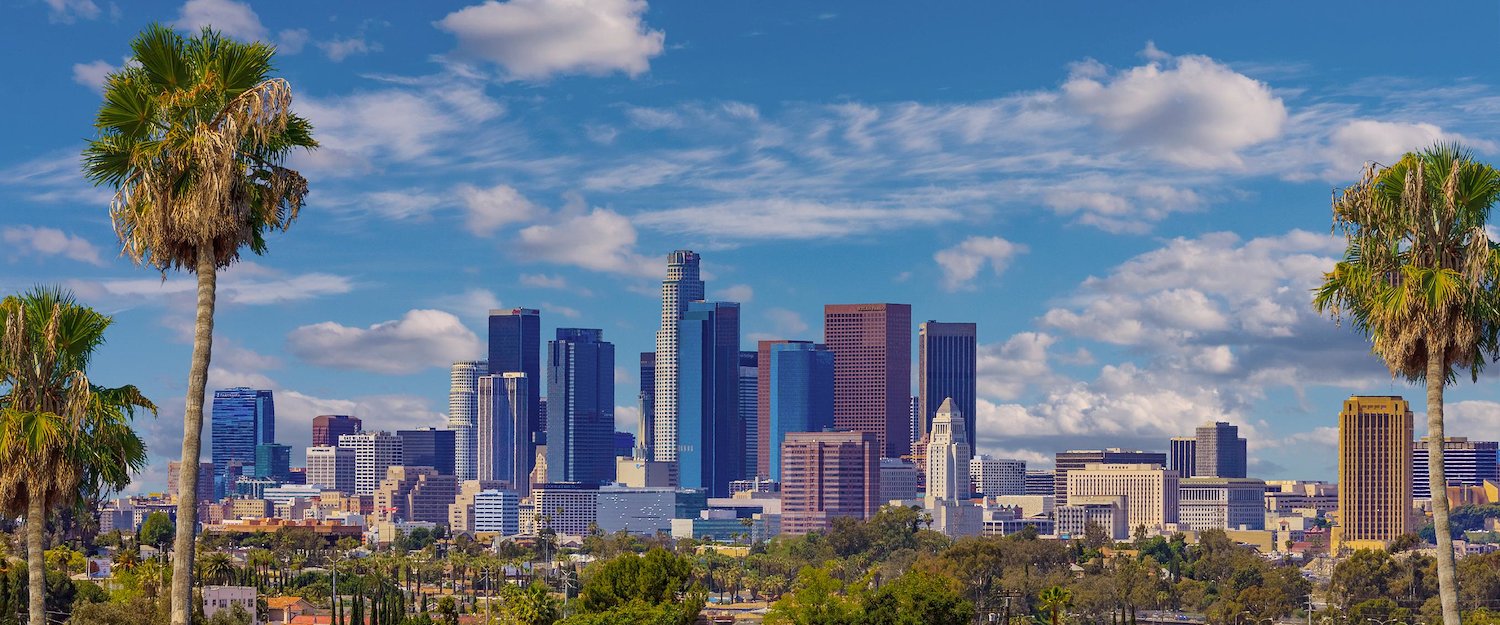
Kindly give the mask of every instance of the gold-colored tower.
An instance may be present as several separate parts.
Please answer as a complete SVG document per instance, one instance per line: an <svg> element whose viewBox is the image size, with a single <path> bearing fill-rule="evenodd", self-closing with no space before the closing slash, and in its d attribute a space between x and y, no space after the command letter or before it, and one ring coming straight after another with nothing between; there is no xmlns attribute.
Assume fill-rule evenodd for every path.
<svg viewBox="0 0 1500 625"><path fill-rule="evenodd" d="M1338 471L1339 518L1337 526L1333 528L1331 545L1335 553L1341 549L1384 548L1393 538L1411 531L1412 496L1411 475L1413 428L1413 416L1406 401L1400 396L1351 396L1344 404L1339 416Z"/></svg>

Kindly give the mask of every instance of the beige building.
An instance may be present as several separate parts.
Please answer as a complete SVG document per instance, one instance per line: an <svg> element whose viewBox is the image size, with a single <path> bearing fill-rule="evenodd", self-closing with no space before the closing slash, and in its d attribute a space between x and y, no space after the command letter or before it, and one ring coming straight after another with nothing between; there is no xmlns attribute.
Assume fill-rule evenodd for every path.
<svg viewBox="0 0 1500 625"><path fill-rule="evenodd" d="M677 464L672 462L662 462L649 460L619 457L616 461L616 481L628 487L639 488L672 487L676 485L677 479Z"/></svg>
<svg viewBox="0 0 1500 625"><path fill-rule="evenodd" d="M465 480L459 484L458 492L453 503L448 506L448 526L450 534L456 535L461 533L471 535L475 533L475 496L482 491L503 488L503 482L496 480Z"/></svg>
<svg viewBox="0 0 1500 625"><path fill-rule="evenodd" d="M1338 509L1338 485L1321 481L1280 480L1271 480L1266 482L1267 487L1264 496L1265 510L1271 517L1297 516L1320 517Z"/></svg>
<svg viewBox="0 0 1500 625"><path fill-rule="evenodd" d="M1195 531L1202 531L1210 529L1261 530L1265 528L1265 516L1264 505L1266 485L1262 480L1251 478L1196 477L1179 480L1179 522Z"/></svg>
<svg viewBox="0 0 1500 625"><path fill-rule="evenodd" d="M1176 472L1166 469L1161 464L1117 464L1091 463L1067 473L1067 490L1070 498L1075 495L1086 497L1115 496L1125 497L1126 517L1130 534L1138 527L1145 526L1147 530L1156 530L1166 524L1178 522L1179 495L1179 479Z"/></svg>
<svg viewBox="0 0 1500 625"><path fill-rule="evenodd" d="M450 475L440 475L435 468L423 467L390 466L387 470L386 476L374 493L375 516L380 520L418 521L445 525L448 521L448 506L454 502L457 489L456 478Z"/></svg>
<svg viewBox="0 0 1500 625"><path fill-rule="evenodd" d="M228 517L235 519L264 518L271 516L272 506L266 499L232 499Z"/></svg>
<svg viewBox="0 0 1500 625"><path fill-rule="evenodd" d="M1338 498L1339 502L1338 524L1332 530L1331 546L1335 552L1343 548L1384 548L1392 538L1411 531L1412 491L1411 479L1412 465L1413 415L1406 401L1398 396L1351 396L1344 404L1339 416L1338 460L1339 464Z"/></svg>
<svg viewBox="0 0 1500 625"><path fill-rule="evenodd" d="M1123 540L1129 537L1129 528L1126 517L1126 496L1089 496L1072 494L1068 505L1058 507L1054 510L1055 522L1055 534L1060 537L1081 538L1085 536L1089 525L1097 525L1104 534L1114 540Z"/></svg>

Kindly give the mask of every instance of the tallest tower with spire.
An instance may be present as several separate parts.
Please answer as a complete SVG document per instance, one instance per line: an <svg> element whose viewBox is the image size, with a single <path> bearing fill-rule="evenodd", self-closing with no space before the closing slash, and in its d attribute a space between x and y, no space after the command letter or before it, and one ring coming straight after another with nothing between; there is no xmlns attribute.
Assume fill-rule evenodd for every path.
<svg viewBox="0 0 1500 625"><path fill-rule="evenodd" d="M679 366L678 325L689 302L704 300L705 286L700 276L700 255L690 250L677 250L668 255L666 279L662 283L662 303L661 324L656 337L654 400L654 412L651 426L653 431L651 455L655 461L676 461L678 457L678 370Z"/></svg>

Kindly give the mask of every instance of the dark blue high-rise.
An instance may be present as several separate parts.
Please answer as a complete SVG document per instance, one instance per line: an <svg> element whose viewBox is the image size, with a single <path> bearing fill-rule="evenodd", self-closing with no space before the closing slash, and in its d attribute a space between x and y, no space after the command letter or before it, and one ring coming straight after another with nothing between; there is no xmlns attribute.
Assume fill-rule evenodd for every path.
<svg viewBox="0 0 1500 625"><path fill-rule="evenodd" d="M769 362L761 365L770 367L769 382L769 477L780 481L781 449L787 434L793 432L819 432L834 426L834 354L823 346L808 342L796 341L770 345Z"/></svg>
<svg viewBox="0 0 1500 625"><path fill-rule="evenodd" d="M730 482L745 477L745 452L743 423L739 414L739 304L726 302L690 302L678 323L678 375L677 418L679 483L682 488L702 488L712 497L728 497Z"/></svg>
<svg viewBox="0 0 1500 625"><path fill-rule="evenodd" d="M604 341L601 329L557 328L556 339L548 343L547 471L549 482L572 482L597 485L614 481L614 344Z"/></svg>
<svg viewBox="0 0 1500 625"><path fill-rule="evenodd" d="M212 406L211 454L216 473L222 475L230 461L236 461L242 465L251 465L256 463L256 446L275 442L275 417L272 391L242 387L215 390Z"/></svg>
<svg viewBox="0 0 1500 625"><path fill-rule="evenodd" d="M966 441L972 450L976 448L976 385L977 353L976 324L927 321L919 325L919 385L919 438L929 435L932 420L945 399L952 398L954 407L961 411L964 421Z"/></svg>
<svg viewBox="0 0 1500 625"><path fill-rule="evenodd" d="M441 475L454 475L456 455L456 434L454 430L427 427L410 430L399 430L395 433L401 438L403 465L414 467L420 466L433 468Z"/></svg>
<svg viewBox="0 0 1500 625"><path fill-rule="evenodd" d="M546 429L541 417L540 396L540 355L541 351L539 310L516 308L505 310L491 310L488 319L488 373L501 374L508 372L521 372L526 374L528 381L527 416L534 438L533 443L541 439Z"/></svg>

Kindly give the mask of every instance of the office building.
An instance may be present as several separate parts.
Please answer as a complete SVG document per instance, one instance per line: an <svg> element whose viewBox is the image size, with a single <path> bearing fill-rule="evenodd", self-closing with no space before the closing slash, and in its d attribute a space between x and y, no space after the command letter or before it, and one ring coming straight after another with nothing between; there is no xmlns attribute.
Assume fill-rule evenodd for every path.
<svg viewBox="0 0 1500 625"><path fill-rule="evenodd" d="M1088 464L1152 464L1166 466L1166 454L1158 452L1149 452L1116 448L1109 448L1101 450L1072 450L1057 453L1055 457L1055 468L1053 472L1054 489L1053 493L1059 506L1067 504L1068 488L1067 475L1069 471L1082 468Z"/></svg>
<svg viewBox="0 0 1500 625"><path fill-rule="evenodd" d="M757 363L766 363L766 367L757 367L756 399L756 421L757 443L753 467L747 467L747 474L753 472L755 476L768 477L772 475L770 470L772 453L779 448L779 444L771 441L770 405L771 383L771 350L775 345L793 342L784 340L758 340L757 345Z"/></svg>
<svg viewBox="0 0 1500 625"><path fill-rule="evenodd" d="M436 469L424 466L391 466L374 494L375 514L380 520L414 522L427 522L442 525L447 523L450 504L454 503L457 490L457 482L453 476L439 474Z"/></svg>
<svg viewBox="0 0 1500 625"><path fill-rule="evenodd" d="M1165 524L1178 522L1179 502L1179 479L1175 473L1157 463L1143 464L1088 463L1083 467L1067 471L1067 493L1070 498L1068 504L1062 504L1059 497L1058 507L1073 504L1071 497L1121 496L1125 498L1128 527L1132 529L1143 526L1150 530L1159 529Z"/></svg>
<svg viewBox="0 0 1500 625"><path fill-rule="evenodd" d="M1472 441L1464 437L1446 437L1444 447L1444 477L1448 487L1461 487L1482 486L1485 481L1500 483L1500 477L1497 473L1497 452L1500 448L1500 444L1495 441ZM1413 443L1412 464L1412 495L1414 499L1431 499L1431 488L1429 471L1430 463L1428 439L1424 438Z"/></svg>
<svg viewBox="0 0 1500 625"><path fill-rule="evenodd" d="M403 459L403 447L401 438L391 433L380 431L341 435L338 446L352 449L355 454L355 494L372 495L386 475L388 467L401 466Z"/></svg>
<svg viewBox="0 0 1500 625"><path fill-rule="evenodd" d="M677 483L677 464L673 462L665 462L627 458L616 458L616 482L629 487L641 488L656 487L675 487Z"/></svg>
<svg viewBox="0 0 1500 625"><path fill-rule="evenodd" d="M448 506L448 514L447 525L451 535L465 534L472 537L476 532L476 497L483 491L497 491L503 488L503 483L492 481L467 480L458 482L454 502ZM517 505L520 497L512 493Z"/></svg>
<svg viewBox="0 0 1500 625"><path fill-rule="evenodd" d="M1178 473L1179 477L1184 479L1195 476L1197 459L1196 451L1197 437L1174 437L1169 439L1168 462L1168 468Z"/></svg>
<svg viewBox="0 0 1500 625"><path fill-rule="evenodd" d="M548 342L548 359L547 460L550 481L583 483L597 485L611 482L614 478L614 371L615 353L613 344L604 340L601 329L557 328L555 340Z"/></svg>
<svg viewBox="0 0 1500 625"><path fill-rule="evenodd" d="M657 333L654 366L653 402L654 412L651 446L654 460L675 462L678 458L678 410L679 322L689 303L703 300L705 284L700 278L700 255L688 250L677 250L668 255L667 275L661 286L662 304L660 326Z"/></svg>
<svg viewBox="0 0 1500 625"><path fill-rule="evenodd" d="M1076 496L1074 502L1054 509L1056 535L1061 539L1084 538L1090 525L1097 526L1103 534L1113 540L1123 540L1129 538L1130 530L1125 511L1126 507L1126 498L1122 496Z"/></svg>
<svg viewBox="0 0 1500 625"><path fill-rule="evenodd" d="M601 487L597 495L597 527L602 533L611 534L621 531L642 536L654 536L659 533L670 532L672 519L675 511L675 488L630 488L610 485Z"/></svg>
<svg viewBox="0 0 1500 625"><path fill-rule="evenodd" d="M976 400L977 332L975 323L948 323L929 320L919 325L918 386L919 434L930 432L931 421L942 403L950 398L965 421L966 442L971 450L976 449Z"/></svg>
<svg viewBox="0 0 1500 625"><path fill-rule="evenodd" d="M599 490L598 486L562 483L542 483L533 486L531 493L535 527L540 530L549 529L564 536L587 536L591 526L597 522L597 506Z"/></svg>
<svg viewBox="0 0 1500 625"><path fill-rule="evenodd" d="M1247 449L1246 440L1238 436L1238 427L1225 422L1216 422L1198 427L1196 431L1195 460L1194 477L1207 477L1244 478L1247 474Z"/></svg>
<svg viewBox="0 0 1500 625"><path fill-rule="evenodd" d="M1338 479L1339 520L1332 532L1331 548L1336 552L1341 549L1382 548L1397 536L1413 531L1409 521L1412 509L1412 414L1406 401L1398 396L1351 396L1344 404L1339 416Z"/></svg>
<svg viewBox="0 0 1500 625"><path fill-rule="evenodd" d="M1022 460L991 457L987 455L977 455L970 460L970 476L973 483L974 491L987 497L1003 495L1026 495L1026 463Z"/></svg>
<svg viewBox="0 0 1500 625"><path fill-rule="evenodd" d="M362 431L362 423L359 418L347 415L317 415L312 422L312 441L310 446L337 446L340 436L347 434L353 434Z"/></svg>
<svg viewBox="0 0 1500 625"><path fill-rule="evenodd" d="M541 393L541 340L539 311L533 309L516 308L505 310L490 310L488 322L488 374L495 375L510 372L523 372L530 383L527 388L525 409L528 422L527 432L533 436L532 445L536 444L543 439L546 424L542 420Z"/></svg>
<svg viewBox="0 0 1500 625"><path fill-rule="evenodd" d="M782 532L791 535L826 531L836 517L870 518L881 506L879 476L880 442L874 432L811 432L788 434L782 448Z"/></svg>
<svg viewBox="0 0 1500 625"><path fill-rule="evenodd" d="M356 450L350 447L334 446L309 446L306 451L306 483L345 494L353 494L356 488Z"/></svg>
<svg viewBox="0 0 1500 625"><path fill-rule="evenodd" d="M918 396L911 396L908 415L910 434L910 438L914 455L917 451L917 444L924 436L925 432L921 429L924 425L921 423L919 403L920 399Z"/></svg>
<svg viewBox="0 0 1500 625"><path fill-rule="evenodd" d="M745 441L743 454L745 465L743 473L747 478L756 476L759 438L758 401L758 369L759 363L757 351L739 351L738 366L738 376L739 419L741 423Z"/></svg>
<svg viewBox="0 0 1500 625"><path fill-rule="evenodd" d="M1029 495L1055 495L1055 476L1053 471L1049 470L1042 470L1028 469L1025 474L1025 489L1024 494Z"/></svg>
<svg viewBox="0 0 1500 625"><path fill-rule="evenodd" d="M1313 517L1323 517L1338 509L1338 485L1321 481L1271 480L1266 482L1267 486L1264 498L1265 509L1268 514L1278 517L1300 516Z"/></svg>
<svg viewBox="0 0 1500 625"><path fill-rule="evenodd" d="M617 458L633 458L636 447L636 440L634 435L628 432L614 431L612 435L614 455ZM613 465L613 458L610 463Z"/></svg>
<svg viewBox="0 0 1500 625"><path fill-rule="evenodd" d="M281 483L290 482L290 446L273 443L264 443L256 446L254 477L271 479Z"/></svg>
<svg viewBox="0 0 1500 625"><path fill-rule="evenodd" d="M739 417L738 380L739 305L727 302L689 302L678 323L677 406L676 417L678 422L673 433L677 447L678 475L682 488L705 488L711 496L728 496L728 483L743 478L745 465L743 424ZM666 439L658 436L657 445L666 444Z"/></svg>
<svg viewBox="0 0 1500 625"><path fill-rule="evenodd" d="M927 499L951 501L966 500L970 498L971 481L970 476L971 453L967 438L965 418L958 413L951 398L944 400L931 418L926 456L927 464Z"/></svg>
<svg viewBox="0 0 1500 625"><path fill-rule="evenodd" d="M246 465L254 463L257 445L275 442L275 423L273 391L237 387L215 391L212 402L211 459L217 470L222 472L232 460Z"/></svg>
<svg viewBox="0 0 1500 625"><path fill-rule="evenodd" d="M478 381L478 410L476 432L477 449L476 458L476 474L478 480L500 481L516 492L529 492L530 473L534 467L534 454L531 443L533 439L525 411L531 381L523 371L482 376Z"/></svg>
<svg viewBox="0 0 1500 625"><path fill-rule="evenodd" d="M781 341L768 346L766 362L768 387L766 397L769 404L766 408L769 448L768 478L779 481L781 474L781 446L789 432L815 432L830 429L834 426L834 354L822 346L800 341Z"/></svg>
<svg viewBox="0 0 1500 625"><path fill-rule="evenodd" d="M484 361L463 361L453 363L450 369L449 419L446 427L454 432L454 474L460 481L477 479L477 432L478 405L477 392L478 378L488 374L488 363Z"/></svg>
<svg viewBox="0 0 1500 625"><path fill-rule="evenodd" d="M911 374L911 307L905 304L851 304L847 305L825 305L824 343L835 356L835 426L841 429L874 433L880 442L882 457L902 457L912 450L908 439Z"/></svg>
<svg viewBox="0 0 1500 625"><path fill-rule="evenodd" d="M513 536L519 534L520 520L520 496L513 491L500 489L488 489L474 494L474 533L491 532L504 536Z"/></svg>
<svg viewBox="0 0 1500 625"><path fill-rule="evenodd" d="M456 431L429 427L409 430L399 430L396 434L401 438L403 447L403 465L415 467L432 467L441 475L456 476Z"/></svg>
<svg viewBox="0 0 1500 625"><path fill-rule="evenodd" d="M639 383L638 406L640 414L637 430L637 446L636 457L640 459L653 459L653 446L655 406L655 352L641 352L639 364Z"/></svg>
<svg viewBox="0 0 1500 625"><path fill-rule="evenodd" d="M214 484L214 465L210 462L202 462L199 466L195 491L198 502L211 502L216 500ZM179 496L180 473L181 463L177 461L169 461L168 468L168 495L175 499Z"/></svg>
<svg viewBox="0 0 1500 625"><path fill-rule="evenodd" d="M1268 487L1263 480L1244 478L1197 477L1179 480L1179 522L1195 532L1212 529L1233 530L1265 530L1265 495Z"/></svg>
<svg viewBox="0 0 1500 625"><path fill-rule="evenodd" d="M919 474L914 464L907 460L891 458L881 458L879 462L880 501L882 505L894 501L910 501L920 498L922 494L919 488Z"/></svg>

